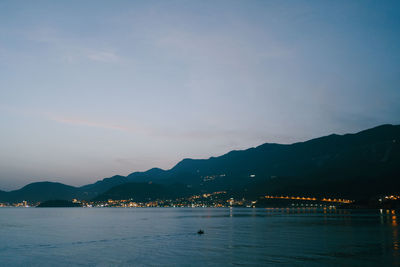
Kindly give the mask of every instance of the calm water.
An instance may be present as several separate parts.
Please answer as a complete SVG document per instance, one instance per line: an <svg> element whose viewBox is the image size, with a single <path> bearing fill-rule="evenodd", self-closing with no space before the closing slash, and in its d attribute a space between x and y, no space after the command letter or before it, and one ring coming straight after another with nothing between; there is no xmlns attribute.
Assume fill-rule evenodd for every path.
<svg viewBox="0 0 400 267"><path fill-rule="evenodd" d="M112 208L0 208L0 266L116 266L165 265L196 266L213 265L217 266L244 265L260 266L264 265L317 266L323 265L372 266L400 265L400 243L397 222L397 214L391 211L360 211L297 209L256 209L160 208L138 208L134 209ZM200 236L196 233L200 228L205 230L205 234Z"/></svg>

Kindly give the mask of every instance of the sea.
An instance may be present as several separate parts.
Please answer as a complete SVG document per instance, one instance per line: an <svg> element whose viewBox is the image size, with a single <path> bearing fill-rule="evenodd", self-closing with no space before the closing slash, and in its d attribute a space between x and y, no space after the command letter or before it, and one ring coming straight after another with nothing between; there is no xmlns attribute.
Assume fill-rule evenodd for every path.
<svg viewBox="0 0 400 267"><path fill-rule="evenodd" d="M303 208L136 208L0 208L0 266L204 266L400 266L400 249L398 215L395 210L355 210ZM205 234L197 234L201 228Z"/></svg>

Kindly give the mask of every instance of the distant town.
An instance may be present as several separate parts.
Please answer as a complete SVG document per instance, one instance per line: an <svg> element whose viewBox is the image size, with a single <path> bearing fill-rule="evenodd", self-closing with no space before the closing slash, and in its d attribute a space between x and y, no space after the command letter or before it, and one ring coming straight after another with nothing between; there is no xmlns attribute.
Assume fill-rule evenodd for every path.
<svg viewBox="0 0 400 267"><path fill-rule="evenodd" d="M171 199L160 199L150 200L143 202L138 202L133 199L125 199L119 200L109 199L105 201L92 201L73 199L69 202L77 207L92 208L92 207L101 208L108 207L131 208L158 207L211 207L215 208L234 207L244 207L248 208L263 207L298 207L331 208L354 208L355 201L347 199L323 197L319 198L307 196L275 196L267 195L255 200L251 200L243 198L236 199L227 195L227 191L217 191L219 192L207 193L183 198ZM376 207L391 207L390 203L400 201L400 195L388 195L380 197L376 201ZM0 207L36 207L45 202L34 202L23 201L15 203L0 203Z"/></svg>

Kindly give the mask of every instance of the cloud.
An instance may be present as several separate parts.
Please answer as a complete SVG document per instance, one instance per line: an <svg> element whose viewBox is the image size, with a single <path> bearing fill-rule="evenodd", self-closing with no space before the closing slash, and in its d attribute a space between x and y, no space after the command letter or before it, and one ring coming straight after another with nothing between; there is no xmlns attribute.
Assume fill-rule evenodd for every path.
<svg viewBox="0 0 400 267"><path fill-rule="evenodd" d="M73 126L79 126L96 128L130 133L159 139L176 140L221 140L219 139L229 140L229 142L240 143L240 140L253 140L260 143L268 139L273 140L279 139L276 133L265 131L254 131L234 129L228 129L224 128L220 129L210 129L209 127L193 128L182 130L171 128L160 128L154 125L148 125L137 123L117 123L93 119L89 119L85 118L59 115L52 112L1 105L0 103L0 110L23 116L35 117L56 122L62 124ZM285 143L290 141L286 140Z"/></svg>
<svg viewBox="0 0 400 267"><path fill-rule="evenodd" d="M100 122L85 120L86 119L70 118L51 115L50 115L47 117L51 120L61 123L80 126L94 127L112 130L126 131L133 132L140 132L140 129L139 129L132 127L128 127L120 125L108 123Z"/></svg>
<svg viewBox="0 0 400 267"><path fill-rule="evenodd" d="M117 54L114 50L108 47L101 47L101 45L91 40L83 40L80 38L64 37L67 35L61 33L54 28L45 27L41 28L38 28L31 31L26 34L26 38L30 41L45 44L56 51L60 55L62 59L69 63L73 63L80 60L87 60L106 63L114 63L119 62L121 58Z"/></svg>
<svg viewBox="0 0 400 267"><path fill-rule="evenodd" d="M105 51L93 51L87 55L88 58L94 61L105 62L115 62L119 61L119 57L113 52Z"/></svg>
<svg viewBox="0 0 400 267"><path fill-rule="evenodd" d="M255 132L251 131L231 130L221 129L217 130L199 129L195 129L182 131L178 131L173 129L162 129L154 127L141 125L124 125L112 123L89 120L79 118L63 117L61 116L47 115L48 119L61 123L76 126L82 126L100 128L110 130L114 130L149 136L156 138L176 139L193 140L228 139L234 142L245 137L248 139L255 140L262 142L267 137L273 135L258 131Z"/></svg>
<svg viewBox="0 0 400 267"><path fill-rule="evenodd" d="M203 62L208 65L211 60L214 63L226 64L228 66L240 66L244 64L249 64L271 59L285 59L289 58L293 55L293 51L291 47L283 44L271 37L254 30L250 34L246 31L225 33L217 32L213 32L201 33L189 31L173 29L166 29L162 36L156 42L159 48L169 49L168 53L183 55L187 58L196 62ZM252 43L247 41L248 38L258 41Z"/></svg>

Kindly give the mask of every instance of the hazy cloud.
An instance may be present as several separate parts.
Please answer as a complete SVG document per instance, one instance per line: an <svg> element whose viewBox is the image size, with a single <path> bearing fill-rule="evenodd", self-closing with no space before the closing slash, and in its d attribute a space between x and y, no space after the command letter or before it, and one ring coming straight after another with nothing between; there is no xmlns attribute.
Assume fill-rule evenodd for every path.
<svg viewBox="0 0 400 267"><path fill-rule="evenodd" d="M82 119L72 118L62 117L50 115L49 117L50 119L60 123L64 123L66 124L82 126L93 127L108 129L114 130L129 131L135 131L135 129L131 127L127 127L119 125L92 121Z"/></svg>
<svg viewBox="0 0 400 267"><path fill-rule="evenodd" d="M48 45L52 49L56 50L65 61L71 63L84 59L96 62L113 63L120 61L120 57L114 51L109 48L102 48L101 45L97 44L95 40L74 37L66 37L69 35L50 27L44 27L40 28L37 28L26 33L26 37L29 41L36 42Z"/></svg>
<svg viewBox="0 0 400 267"><path fill-rule="evenodd" d="M119 57L113 52L101 51L93 51L93 52L88 54L88 58L95 61L104 62L115 62L119 61Z"/></svg>

